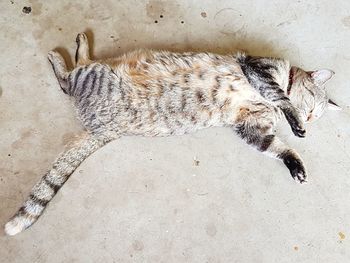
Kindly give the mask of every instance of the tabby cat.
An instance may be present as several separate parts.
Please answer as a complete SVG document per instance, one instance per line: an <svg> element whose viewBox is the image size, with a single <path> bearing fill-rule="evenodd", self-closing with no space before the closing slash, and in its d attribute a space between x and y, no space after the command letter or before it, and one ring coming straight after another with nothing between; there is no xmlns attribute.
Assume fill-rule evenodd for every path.
<svg viewBox="0 0 350 263"><path fill-rule="evenodd" d="M233 55L220 55L209 53L175 53L164 51L141 50L132 52L119 57L102 61L92 61L89 56L89 48L86 35L82 33L77 36L76 67L69 72L61 55L54 51L49 52L48 57L63 92L74 98L79 118L87 131L87 135L68 150L60 155L51 168L33 188L28 198L20 209L6 225L5 230L8 235L14 235L31 226L39 217L51 199L75 170L87 157L107 143L124 135L163 136L180 135L211 127L228 127L247 143L258 150L284 162L293 177L301 183L306 182L306 171L302 160L298 153L282 142L273 132L277 122L283 114L289 123L294 134L299 137L305 137L303 122L311 121L319 118L329 102L323 84L332 77L333 71L323 70L308 72L296 67L291 67L288 61L282 59L253 57L240 53Z"/></svg>

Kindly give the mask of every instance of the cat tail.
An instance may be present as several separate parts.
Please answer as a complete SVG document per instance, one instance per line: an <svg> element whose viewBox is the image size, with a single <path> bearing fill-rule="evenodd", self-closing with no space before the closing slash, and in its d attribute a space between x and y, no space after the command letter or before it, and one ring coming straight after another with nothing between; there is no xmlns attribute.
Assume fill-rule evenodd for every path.
<svg viewBox="0 0 350 263"><path fill-rule="evenodd" d="M65 62L63 58L58 52L54 51L50 51L48 54L48 59L51 64L56 77L62 90L65 94L68 94L69 85L68 78L70 72L67 69L66 63Z"/></svg>
<svg viewBox="0 0 350 263"><path fill-rule="evenodd" d="M32 189L27 199L18 211L5 226L5 231L7 235L14 235L26 229L36 222L48 204L70 176L85 159L94 152L112 140L117 138L116 137L93 135L87 135L76 142L67 150L60 155L53 164L51 168Z"/></svg>

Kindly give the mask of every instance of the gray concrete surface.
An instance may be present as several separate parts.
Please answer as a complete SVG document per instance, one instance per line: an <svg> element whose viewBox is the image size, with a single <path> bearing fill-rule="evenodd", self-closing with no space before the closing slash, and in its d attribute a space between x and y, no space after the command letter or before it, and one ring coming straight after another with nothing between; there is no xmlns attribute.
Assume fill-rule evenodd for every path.
<svg viewBox="0 0 350 263"><path fill-rule="evenodd" d="M328 112L316 123L307 126L307 137L302 139L295 138L283 122L279 134L302 154L309 171L309 183L301 186L293 181L283 165L252 150L226 129L211 129L187 136L167 138L150 138L128 137L107 145L83 163L55 198L39 221L30 229L14 237L7 237L0 231L0 262L269 262L350 262L350 116L350 86L349 82L350 56L350 2L346 0L332 1L241 1L161 1L157 0L141 1L0 1L0 134L0 223L1 227L20 205L33 185L43 174L67 142L81 131L70 102L61 91L46 58L48 50L59 47L68 55L74 56L76 33L86 30L93 39L94 55L99 58L119 54L138 47L165 48L175 50L205 50L226 53L240 48L254 54L287 57L294 64L309 69L328 67L337 73L328 85L331 96L345 109L341 112ZM23 6L32 6L30 15L22 12Z"/></svg>

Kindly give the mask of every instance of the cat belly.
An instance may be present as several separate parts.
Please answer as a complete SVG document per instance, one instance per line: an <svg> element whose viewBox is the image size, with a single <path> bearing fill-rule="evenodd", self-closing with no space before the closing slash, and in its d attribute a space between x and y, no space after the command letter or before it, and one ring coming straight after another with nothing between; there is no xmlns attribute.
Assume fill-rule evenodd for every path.
<svg viewBox="0 0 350 263"><path fill-rule="evenodd" d="M192 94L188 92L187 102L186 106L181 105L181 100L176 102L176 100L168 101L166 94L161 98L153 96L141 99L130 99L131 95L126 93L122 95L120 90L116 90L108 99L102 96L92 96L89 100L82 102L77 106L78 110L78 115L86 129L94 133L102 133L106 131L113 131L125 135L159 136L180 135L190 133L202 129L210 127L218 127L226 125L233 125L238 105L237 101L226 100L220 101L217 105L213 103L209 103L205 104L194 101Z"/></svg>
<svg viewBox="0 0 350 263"><path fill-rule="evenodd" d="M73 85L70 93L75 97L78 115L86 129L94 133L102 133L108 131L112 131L120 134L131 135L156 136L180 135L196 131L200 129L216 126L233 125L236 113L242 101L256 97L256 93L250 86L245 79L234 73L222 72L214 67L201 72L202 75L195 75L186 71L178 75L169 77L169 71L162 76L144 76L142 72L133 73L128 71L117 70L101 64L96 63L76 71L76 76L71 77Z"/></svg>
<svg viewBox="0 0 350 263"><path fill-rule="evenodd" d="M129 104L119 101L119 106L109 107L105 103L104 107L91 107L87 109L85 108L78 111L79 118L80 118L86 129L94 133L103 133L107 131L112 131L124 135L160 136L181 135L190 133L202 129L215 126L222 126L222 120L219 113L213 113L198 111L170 113L165 111L160 110L156 111L156 108L150 108L149 102L137 105Z"/></svg>

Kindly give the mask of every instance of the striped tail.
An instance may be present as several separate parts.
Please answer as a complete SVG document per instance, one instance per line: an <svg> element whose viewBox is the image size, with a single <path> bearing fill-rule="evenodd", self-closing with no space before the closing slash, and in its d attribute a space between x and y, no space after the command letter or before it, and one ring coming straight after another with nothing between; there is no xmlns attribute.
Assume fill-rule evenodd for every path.
<svg viewBox="0 0 350 263"><path fill-rule="evenodd" d="M29 227L36 222L48 204L74 171L87 157L113 139L109 137L89 135L78 142L70 149L62 153L54 163L52 167L33 188L29 196L22 206L18 211L5 226L5 231L7 235L14 235Z"/></svg>

